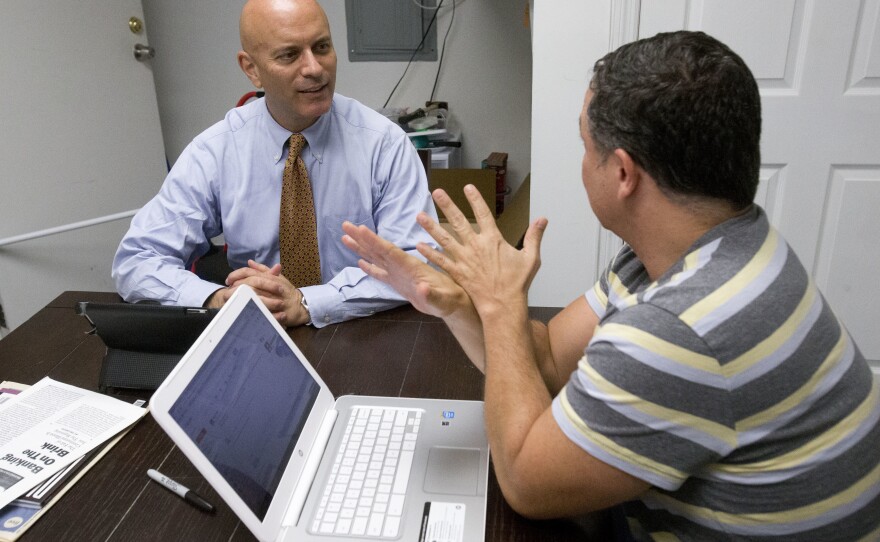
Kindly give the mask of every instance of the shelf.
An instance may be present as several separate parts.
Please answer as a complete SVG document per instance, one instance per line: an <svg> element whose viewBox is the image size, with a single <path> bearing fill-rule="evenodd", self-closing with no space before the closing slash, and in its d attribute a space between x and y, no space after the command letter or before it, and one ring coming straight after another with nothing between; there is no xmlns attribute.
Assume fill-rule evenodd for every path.
<svg viewBox="0 0 880 542"><path fill-rule="evenodd" d="M407 132L406 134L409 138L423 136L427 137L428 136L443 135L449 132L446 128L441 128L439 129L431 129L419 131L411 132Z"/></svg>

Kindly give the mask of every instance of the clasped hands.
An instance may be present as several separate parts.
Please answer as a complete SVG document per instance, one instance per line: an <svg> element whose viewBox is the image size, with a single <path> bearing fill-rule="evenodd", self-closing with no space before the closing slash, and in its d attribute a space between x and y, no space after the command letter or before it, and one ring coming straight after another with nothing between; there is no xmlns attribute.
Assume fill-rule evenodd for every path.
<svg viewBox="0 0 880 542"><path fill-rule="evenodd" d="M228 276L225 282L227 287L216 291L206 302L206 306L219 308L229 299L237 286L247 284L257 293L263 302L279 323L286 327L298 326L309 322L310 316L302 305L302 294L281 272L281 264L276 264L270 267L252 260L248 260L248 266L234 270Z"/></svg>
<svg viewBox="0 0 880 542"><path fill-rule="evenodd" d="M343 224L343 243L362 257L358 265L366 274L390 285L422 312L445 319L474 308L483 322L517 311L527 311L527 291L540 266L540 243L547 224L546 218L539 218L530 225L525 235L523 250L518 250L507 243L498 229L491 211L474 186L468 185L463 189L479 228L478 233L443 189L433 191L433 199L452 227L454 236L423 212L417 216L417 223L430 234L442 249L441 251L421 242L417 246L417 251L444 272L437 270L385 240L365 226L356 226L348 221Z"/></svg>

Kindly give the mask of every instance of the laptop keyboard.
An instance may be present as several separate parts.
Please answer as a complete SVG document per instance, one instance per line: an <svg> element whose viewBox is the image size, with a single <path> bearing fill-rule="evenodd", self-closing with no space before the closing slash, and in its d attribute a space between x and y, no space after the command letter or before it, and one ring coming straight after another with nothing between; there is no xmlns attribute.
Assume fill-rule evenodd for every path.
<svg viewBox="0 0 880 542"><path fill-rule="evenodd" d="M310 530L315 534L342 535L382 538L397 538L400 529L406 492L422 413L420 409L369 407L355 407L352 412Z"/></svg>

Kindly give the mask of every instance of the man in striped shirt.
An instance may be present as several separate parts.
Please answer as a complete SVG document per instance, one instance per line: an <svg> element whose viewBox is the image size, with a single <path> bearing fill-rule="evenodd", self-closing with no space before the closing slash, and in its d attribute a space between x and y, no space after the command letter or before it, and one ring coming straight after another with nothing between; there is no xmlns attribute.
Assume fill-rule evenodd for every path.
<svg viewBox="0 0 880 542"><path fill-rule="evenodd" d="M435 200L451 222L459 241L423 215L418 222L439 242L443 253L424 246L419 251L448 274L439 273L364 229L346 225L346 245L361 253L363 271L394 286L420 310L443 318L475 364L486 371L486 425L498 479L507 501L530 518L566 516L623 504L632 538L645 540L878 540L880 531L880 392L860 351L817 290L800 261L753 200L758 182L761 119L758 86L742 59L719 41L699 32L675 32L628 44L597 61L579 121L585 150L581 174L592 210L603 224L626 242L592 289L565 308L546 326L527 319L527 290L540 264L538 250L547 219L538 219L529 227L521 252L503 242L487 207L472 186L464 189L481 229L476 234L445 193L435 192Z"/></svg>

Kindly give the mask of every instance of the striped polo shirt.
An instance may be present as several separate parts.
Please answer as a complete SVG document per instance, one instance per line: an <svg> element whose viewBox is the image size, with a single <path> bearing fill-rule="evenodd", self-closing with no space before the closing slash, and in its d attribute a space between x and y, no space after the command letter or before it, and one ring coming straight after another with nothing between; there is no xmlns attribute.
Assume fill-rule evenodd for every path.
<svg viewBox="0 0 880 542"><path fill-rule="evenodd" d="M710 230L660 279L652 282L640 260L625 246L586 297L600 321L577 369L552 405L555 419L567 436L591 455L653 485L639 500L624 507L636 538L668 540L879 540L880 532L880 391L863 356L816 288L802 264L759 206Z"/></svg>

